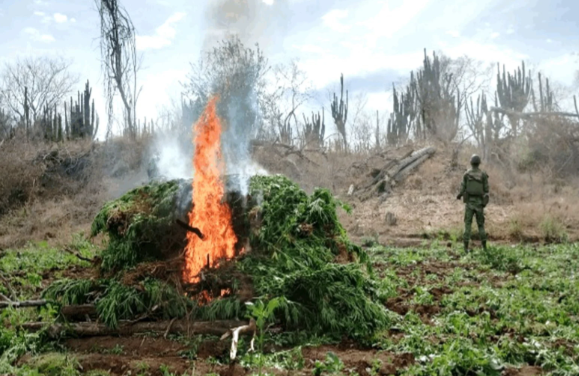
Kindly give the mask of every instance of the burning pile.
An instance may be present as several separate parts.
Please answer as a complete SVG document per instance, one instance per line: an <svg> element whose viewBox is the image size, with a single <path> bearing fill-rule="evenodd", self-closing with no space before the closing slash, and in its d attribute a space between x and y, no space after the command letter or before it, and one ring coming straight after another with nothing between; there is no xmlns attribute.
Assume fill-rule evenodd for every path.
<svg viewBox="0 0 579 376"><path fill-rule="evenodd" d="M244 317L247 312L243 303L256 297L266 300L275 297L285 297L276 312L278 321L286 330L308 330L312 332L331 332L339 336L367 337L386 324L386 312L378 297L377 289L362 266L370 270L365 251L351 243L337 218L338 207L348 208L336 200L327 189L317 189L309 196L294 183L282 176L255 176L250 179L248 197L227 189L221 179L223 166L219 164L221 123L216 115L216 103L213 99L195 126L195 178L192 183L187 181L156 182L129 192L117 200L105 205L93 223L93 234L103 232L109 235L108 247L102 252L101 274L98 279L77 281L59 280L46 291L45 297L63 304L94 304L99 318L109 325L116 325L119 321L145 314L148 319L189 316L197 319L224 320ZM183 215L184 210L188 216L189 226L201 229L202 237L187 232L174 221ZM182 205L183 196L194 199L189 205ZM245 253L242 247L247 241L249 246Z"/></svg>
<svg viewBox="0 0 579 376"><path fill-rule="evenodd" d="M224 194L224 186L221 180L223 168L220 164L221 160L220 149L221 124L216 112L216 98L212 98L195 127L195 152L193 163L195 170L195 177L193 181L193 207L189 217L189 223L191 227L198 227L203 235L203 239L191 232L187 233L187 243L183 276L184 281L192 283L200 282L199 274L204 266L211 267L216 266L219 259L232 259L235 255L235 246L237 239L232 227L231 212L227 203L222 201Z"/></svg>

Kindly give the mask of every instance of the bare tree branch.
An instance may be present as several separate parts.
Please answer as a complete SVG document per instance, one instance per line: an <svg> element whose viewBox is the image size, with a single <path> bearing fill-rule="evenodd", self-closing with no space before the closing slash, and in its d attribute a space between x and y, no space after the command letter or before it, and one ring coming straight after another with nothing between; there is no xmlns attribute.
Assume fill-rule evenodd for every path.
<svg viewBox="0 0 579 376"><path fill-rule="evenodd" d="M59 107L63 102L66 96L72 92L73 86L78 83L79 77L69 71L71 63L61 58L37 57L27 57L5 65L0 77L0 100L15 117L24 118L25 114L25 106L28 105L30 112L30 120L34 123L42 114L42 110L46 107L50 108Z"/></svg>

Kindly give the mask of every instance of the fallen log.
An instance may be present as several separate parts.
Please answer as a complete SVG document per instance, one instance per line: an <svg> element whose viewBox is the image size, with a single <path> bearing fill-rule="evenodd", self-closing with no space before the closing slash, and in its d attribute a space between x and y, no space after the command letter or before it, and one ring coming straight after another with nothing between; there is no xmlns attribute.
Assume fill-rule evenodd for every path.
<svg viewBox="0 0 579 376"><path fill-rule="evenodd" d="M400 171L395 175L394 180L398 182L400 181L410 173L417 167L423 163L424 161L430 157L430 155L423 155L423 156L413 162L405 167L404 169Z"/></svg>
<svg viewBox="0 0 579 376"><path fill-rule="evenodd" d="M561 112L553 111L555 112L532 112L524 113L497 107L490 107L490 111L504 114L506 115L517 116L521 118L530 118L534 116L553 116L574 117L579 117L579 113Z"/></svg>
<svg viewBox="0 0 579 376"><path fill-rule="evenodd" d="M145 322L130 323L126 322L120 322L118 328L111 328L102 323L92 322L71 323L63 324L57 323L51 324L44 322L35 322L20 324L20 328L33 332L46 328L48 335L53 338L57 338L65 333L69 335L80 337L109 336L128 336L140 333L159 333L163 334L168 333L180 334L184 333L195 334L222 335L227 332L232 328L248 325L247 322L232 320L208 321L188 321L184 319L171 321Z"/></svg>
<svg viewBox="0 0 579 376"><path fill-rule="evenodd" d="M31 307L36 307L43 306L47 304L47 300L28 300L24 301L0 301L0 309L10 307L18 308Z"/></svg>
<svg viewBox="0 0 579 376"><path fill-rule="evenodd" d="M388 175L392 178L396 178L396 176L416 161L420 159L424 156L431 156L435 151L435 147L428 147L415 151L409 156L401 160L395 167L388 171Z"/></svg>
<svg viewBox="0 0 579 376"><path fill-rule="evenodd" d="M377 194L381 194L388 193L396 182L400 182L411 172L434 154L436 150L434 147L425 147L425 148L407 153L402 159L398 160L390 161L384 166L382 170L378 172L370 183L358 191L356 195L360 200L364 201Z"/></svg>
<svg viewBox="0 0 579 376"><path fill-rule="evenodd" d="M68 321L85 321L87 316L91 318L95 318L98 316L95 305L91 304L86 304L82 305L73 305L63 306L60 311L61 316L63 316Z"/></svg>

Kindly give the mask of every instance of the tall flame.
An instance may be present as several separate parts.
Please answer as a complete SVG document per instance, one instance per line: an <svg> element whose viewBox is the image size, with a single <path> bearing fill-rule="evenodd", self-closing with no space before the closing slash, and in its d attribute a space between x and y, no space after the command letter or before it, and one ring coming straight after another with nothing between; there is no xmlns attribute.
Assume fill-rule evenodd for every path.
<svg viewBox="0 0 579 376"><path fill-rule="evenodd" d="M230 259L234 257L237 238L233 230L231 220L231 212L227 203L222 201L225 191L221 176L223 169L223 162L221 158L221 149L220 139L222 127L216 112L216 105L217 97L210 100L200 118L194 126L194 136L195 151L193 161L195 173L192 185L193 189L192 197L193 201L193 208L189 215L189 222L190 226L199 228L204 236L202 240L193 233L187 233L187 243L185 255L185 267L183 273L184 282L194 283L198 282L200 270L206 266L214 266L220 258Z"/></svg>

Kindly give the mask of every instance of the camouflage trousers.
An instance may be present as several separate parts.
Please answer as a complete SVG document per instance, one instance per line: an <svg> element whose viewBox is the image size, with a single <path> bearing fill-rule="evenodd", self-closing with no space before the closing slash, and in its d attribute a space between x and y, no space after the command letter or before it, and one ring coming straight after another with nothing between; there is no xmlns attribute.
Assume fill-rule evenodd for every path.
<svg viewBox="0 0 579 376"><path fill-rule="evenodd" d="M473 217L476 217L476 221L478 226L478 230L481 241L486 241L487 238L484 226L485 219L484 216L484 210L482 205L475 205L468 203L470 204L465 205L465 213L464 220L465 228L464 232L463 239L466 242L470 241L471 236L471 232Z"/></svg>

